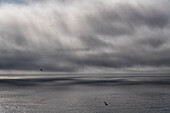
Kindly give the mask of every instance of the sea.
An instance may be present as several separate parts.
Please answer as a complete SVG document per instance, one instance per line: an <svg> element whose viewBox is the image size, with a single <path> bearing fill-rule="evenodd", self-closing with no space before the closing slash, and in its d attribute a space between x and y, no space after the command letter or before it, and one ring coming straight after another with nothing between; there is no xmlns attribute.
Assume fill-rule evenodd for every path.
<svg viewBox="0 0 170 113"><path fill-rule="evenodd" d="M156 73L158 74L146 73L138 73L128 74L124 73L122 74L119 73L115 74L17 74L0 74L0 113L170 113L170 75L166 73L167 74Z"/></svg>

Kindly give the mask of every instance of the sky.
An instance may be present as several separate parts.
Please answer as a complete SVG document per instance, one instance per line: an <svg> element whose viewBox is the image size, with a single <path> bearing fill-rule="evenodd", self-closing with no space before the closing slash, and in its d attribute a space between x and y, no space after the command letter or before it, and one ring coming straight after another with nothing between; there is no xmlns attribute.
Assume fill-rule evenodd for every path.
<svg viewBox="0 0 170 113"><path fill-rule="evenodd" d="M0 73L31 72L38 72L41 67L45 72L84 73L86 72L91 73L100 72L98 73L112 72L135 71L135 72L142 71L164 72L170 70L170 0L0 0Z"/></svg>

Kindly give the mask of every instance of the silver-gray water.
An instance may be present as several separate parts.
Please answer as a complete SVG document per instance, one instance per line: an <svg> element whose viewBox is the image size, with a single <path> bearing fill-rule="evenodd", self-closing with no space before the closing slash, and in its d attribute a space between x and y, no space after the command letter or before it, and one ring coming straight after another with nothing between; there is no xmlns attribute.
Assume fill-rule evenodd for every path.
<svg viewBox="0 0 170 113"><path fill-rule="evenodd" d="M134 74L110 75L103 74L97 75L75 75L70 75L1 75L0 84L0 113L170 113L170 78L168 74L164 75L159 74L155 75L149 74ZM108 107L104 103L104 101L108 103Z"/></svg>

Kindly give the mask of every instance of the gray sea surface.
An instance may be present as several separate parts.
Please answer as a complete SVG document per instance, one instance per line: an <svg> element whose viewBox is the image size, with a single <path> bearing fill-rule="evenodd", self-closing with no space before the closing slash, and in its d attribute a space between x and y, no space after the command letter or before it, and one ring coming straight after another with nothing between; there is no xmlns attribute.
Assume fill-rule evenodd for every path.
<svg viewBox="0 0 170 113"><path fill-rule="evenodd" d="M61 75L53 74L33 75L0 75L0 113L170 113L170 78L169 74L59 74ZM108 107L104 103L104 101L108 103Z"/></svg>

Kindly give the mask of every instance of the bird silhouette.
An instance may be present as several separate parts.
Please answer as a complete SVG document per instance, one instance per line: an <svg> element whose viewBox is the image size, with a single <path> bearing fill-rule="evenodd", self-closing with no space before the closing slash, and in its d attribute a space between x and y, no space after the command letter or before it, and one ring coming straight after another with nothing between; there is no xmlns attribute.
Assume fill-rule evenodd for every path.
<svg viewBox="0 0 170 113"><path fill-rule="evenodd" d="M104 100L104 104L107 106L108 106L108 102L107 104Z"/></svg>
<svg viewBox="0 0 170 113"><path fill-rule="evenodd" d="M43 71L43 69L40 69L40 71Z"/></svg>

